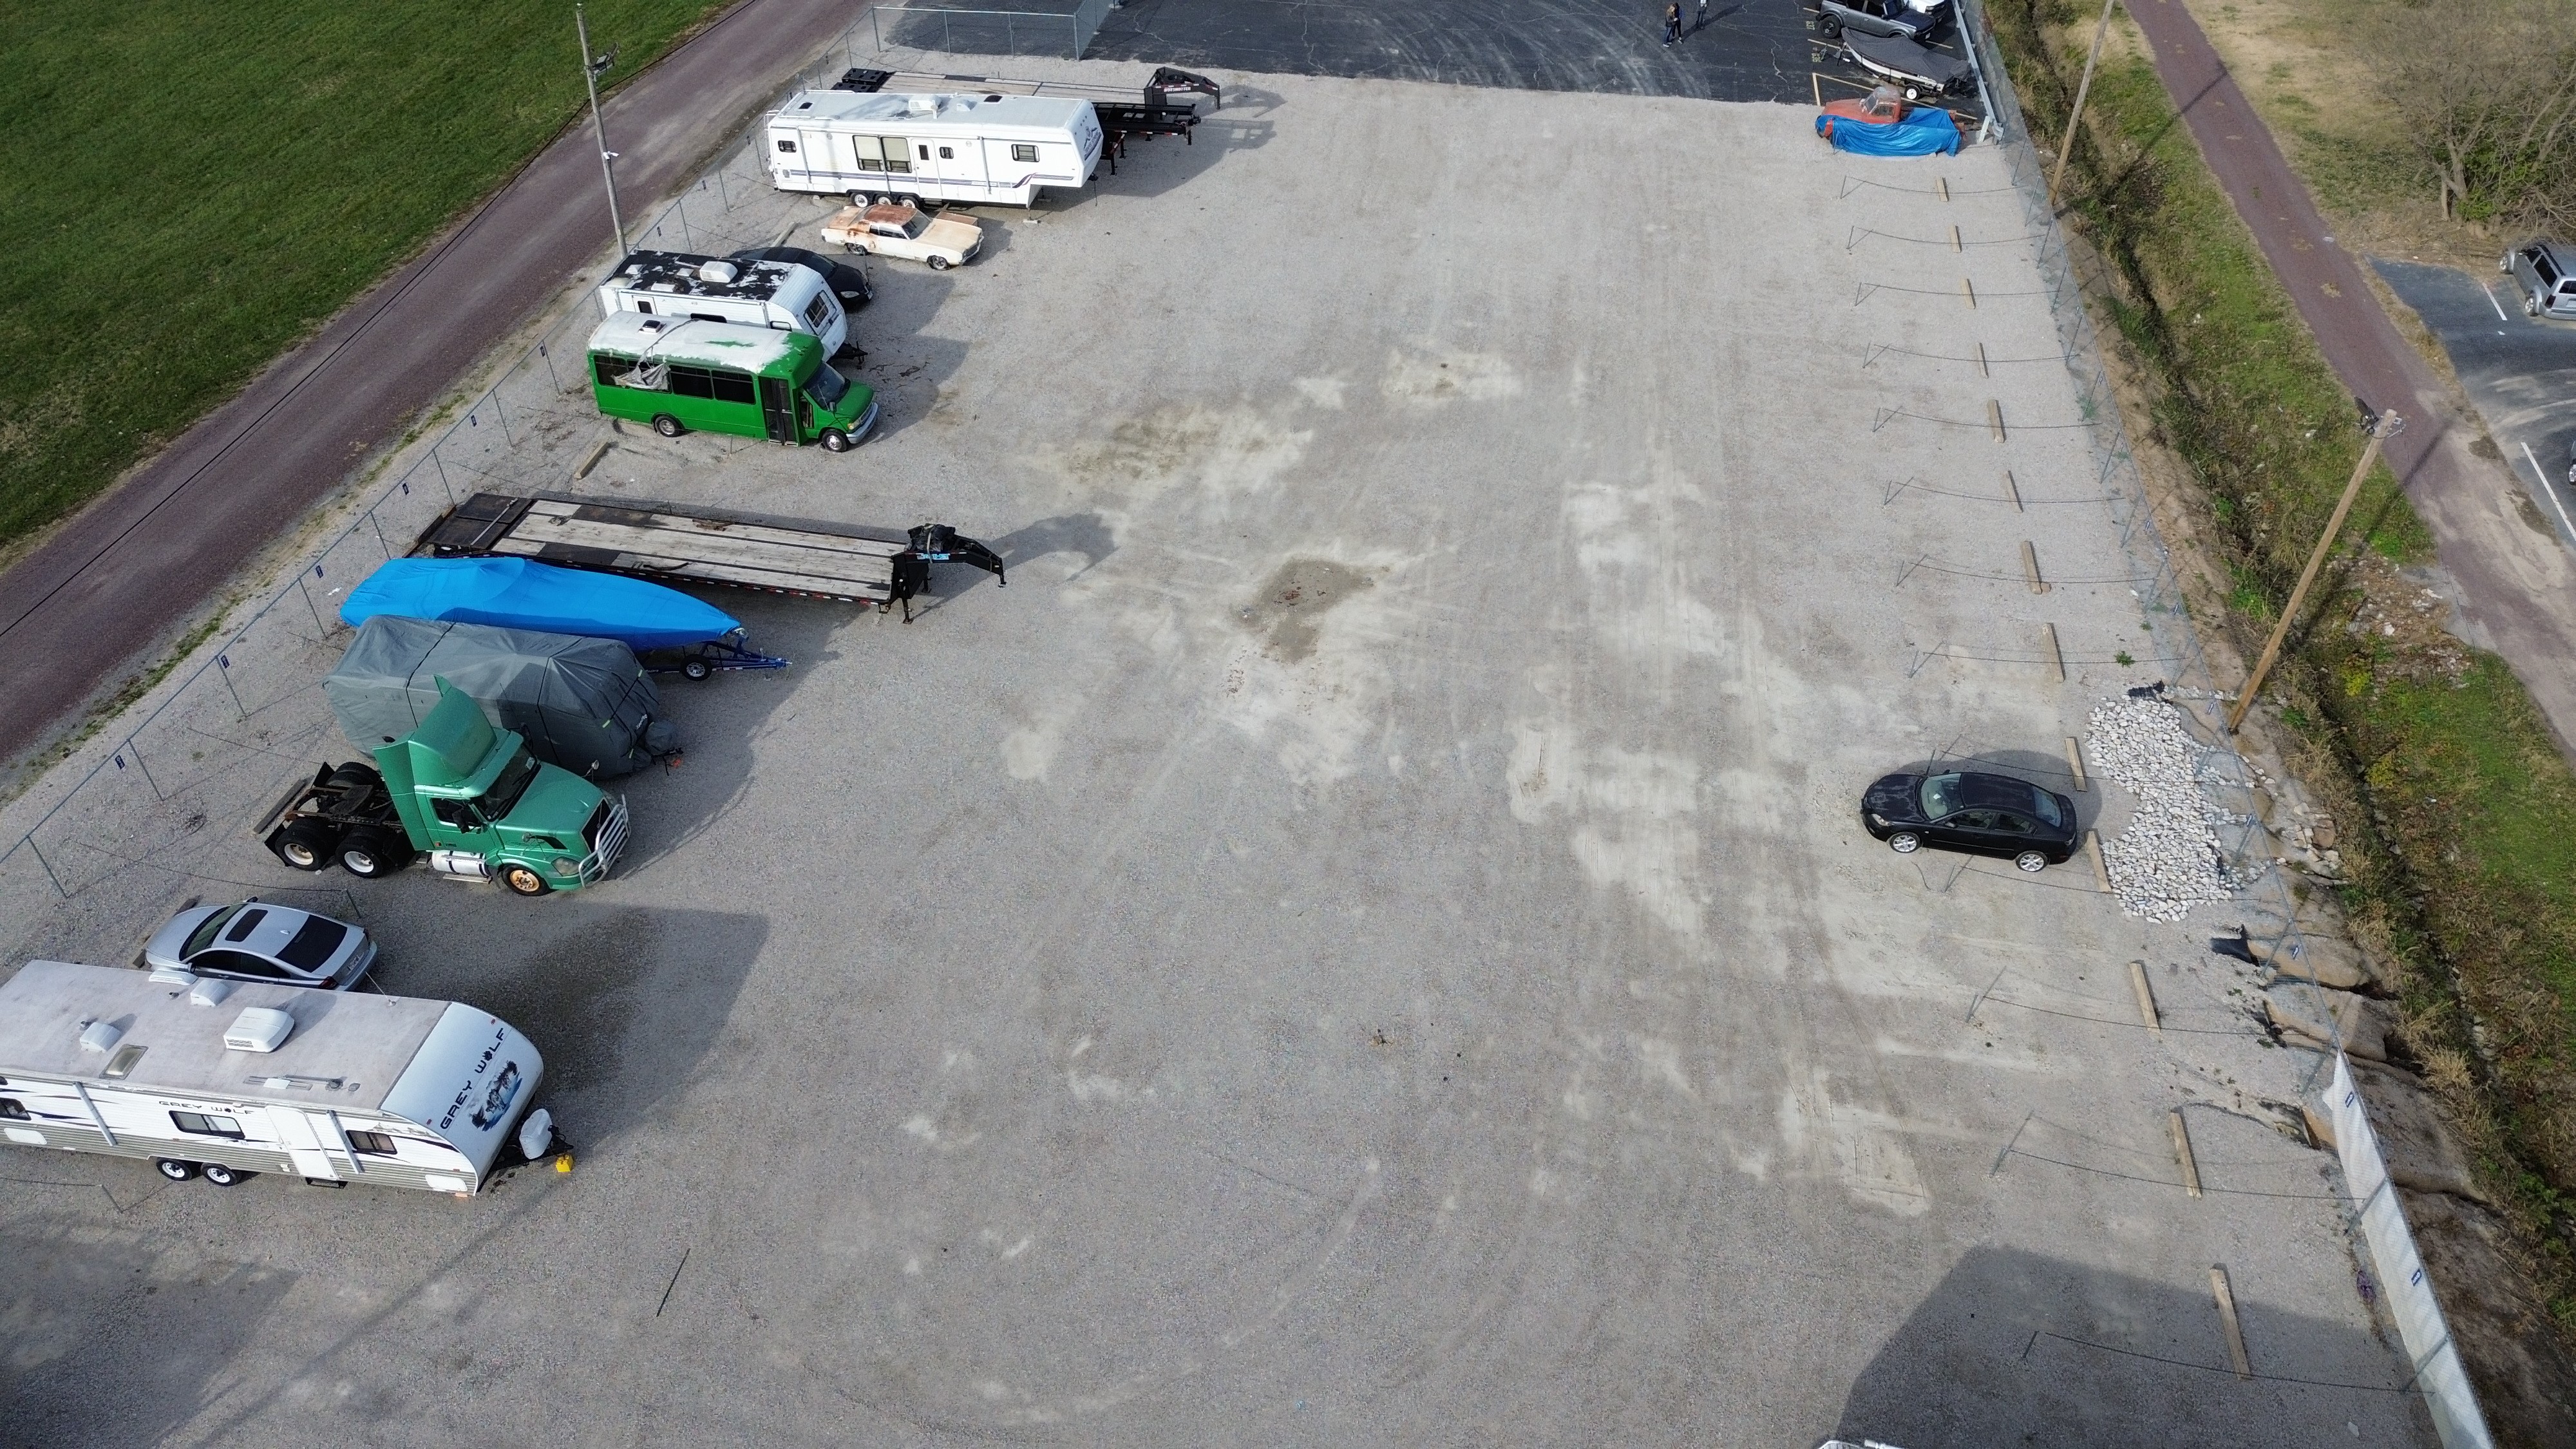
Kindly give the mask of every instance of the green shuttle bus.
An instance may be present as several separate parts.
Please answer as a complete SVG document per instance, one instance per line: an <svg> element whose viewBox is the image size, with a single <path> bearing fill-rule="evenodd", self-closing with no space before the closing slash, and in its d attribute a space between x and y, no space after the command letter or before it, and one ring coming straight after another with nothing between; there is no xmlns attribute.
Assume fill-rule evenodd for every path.
<svg viewBox="0 0 2576 1449"><path fill-rule="evenodd" d="M819 442L827 451L843 452L863 440L878 418L878 404L870 387L848 381L826 364L821 344L809 334L715 321L620 312L605 319L589 338L588 354L597 405L608 416L649 424L665 438L696 430L800 444Z"/></svg>

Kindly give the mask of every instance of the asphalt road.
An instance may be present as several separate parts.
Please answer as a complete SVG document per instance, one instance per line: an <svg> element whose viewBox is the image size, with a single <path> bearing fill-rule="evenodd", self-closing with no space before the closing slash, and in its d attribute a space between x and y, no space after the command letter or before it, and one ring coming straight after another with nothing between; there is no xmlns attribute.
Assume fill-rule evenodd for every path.
<svg viewBox="0 0 2576 1449"><path fill-rule="evenodd" d="M2576 495L2567 487L2571 457L2576 454L2576 325L2531 319L2510 302L2510 288L2448 268L2374 258L2373 268L2439 338L2458 378L2516 476L2526 484L2543 513L2576 545Z"/></svg>
<svg viewBox="0 0 2576 1449"><path fill-rule="evenodd" d="M131 668L250 560L534 312L601 256L609 238L593 143L587 126L568 132L492 198L0 577L0 732L0 762L20 758ZM629 217L695 171L781 80L857 13L851 0L747 0L609 99L605 113Z"/></svg>
<svg viewBox="0 0 2576 1449"><path fill-rule="evenodd" d="M2499 653L2512 665L2556 731L2563 752L2576 740L2576 675L2564 666L2576 653L2576 566L2547 525L2535 528L2525 513L2530 500L2496 465L2472 452L2478 427L2454 412L2439 378L2405 340L2371 294L2357 259L2337 244L2310 196L2181 0L2140 0L2129 8L2149 43L2157 70L2209 164L2338 374L2355 394L2379 410L2395 409L2409 424L2384 453L2436 540L2438 561L2455 582L2453 628L2469 641Z"/></svg>

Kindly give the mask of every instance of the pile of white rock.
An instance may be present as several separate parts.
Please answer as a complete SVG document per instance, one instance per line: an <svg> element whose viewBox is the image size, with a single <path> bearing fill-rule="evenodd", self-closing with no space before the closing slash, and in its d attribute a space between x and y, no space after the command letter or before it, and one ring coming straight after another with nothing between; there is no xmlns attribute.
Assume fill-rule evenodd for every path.
<svg viewBox="0 0 2576 1449"><path fill-rule="evenodd" d="M2202 748L2184 728L2178 707L2151 695L2107 699L2093 709L2087 752L2100 771L2137 796L2137 809L2126 831L2103 842L2104 864L2125 914L2167 922L2184 921L2195 903L2226 901L2232 893L2223 865L2219 827L2227 818L2202 792L2194 770Z"/></svg>

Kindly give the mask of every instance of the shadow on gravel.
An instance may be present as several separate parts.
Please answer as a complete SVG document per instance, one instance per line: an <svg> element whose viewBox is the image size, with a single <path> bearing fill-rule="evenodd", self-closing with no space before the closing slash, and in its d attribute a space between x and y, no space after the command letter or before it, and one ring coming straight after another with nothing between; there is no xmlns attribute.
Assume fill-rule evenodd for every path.
<svg viewBox="0 0 2576 1449"><path fill-rule="evenodd" d="M165 1275L152 1255L123 1241L89 1241L95 1222L39 1218L0 1237L0 1323L6 1323L9 1348L0 1365L0 1443L66 1449L92 1445L144 1445L158 1442L234 1388L231 1364L298 1279L294 1273L244 1264L203 1265L178 1275Z"/></svg>
<svg viewBox="0 0 2576 1449"><path fill-rule="evenodd" d="M2301 1443L2432 1443L2430 1418L2404 1385L2406 1365L2372 1334L2274 1307L2258 1274L2239 1268L2230 1275L2254 1380L2236 1376L2213 1295L2204 1285L2186 1290L2019 1251L1981 1247L1968 1252L1887 1342L1853 1384L1839 1419L1840 1438L1927 1449L1949 1445L2190 1444L2204 1449Z"/></svg>

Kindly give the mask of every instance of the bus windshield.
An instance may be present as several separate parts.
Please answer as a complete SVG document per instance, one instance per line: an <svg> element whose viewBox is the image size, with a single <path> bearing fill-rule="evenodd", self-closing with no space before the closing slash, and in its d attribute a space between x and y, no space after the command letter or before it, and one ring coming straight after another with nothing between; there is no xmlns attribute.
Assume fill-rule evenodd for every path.
<svg viewBox="0 0 2576 1449"><path fill-rule="evenodd" d="M849 383L832 367L825 365L817 368L814 374L805 384L805 389L814 402L826 412L835 409L848 391Z"/></svg>

